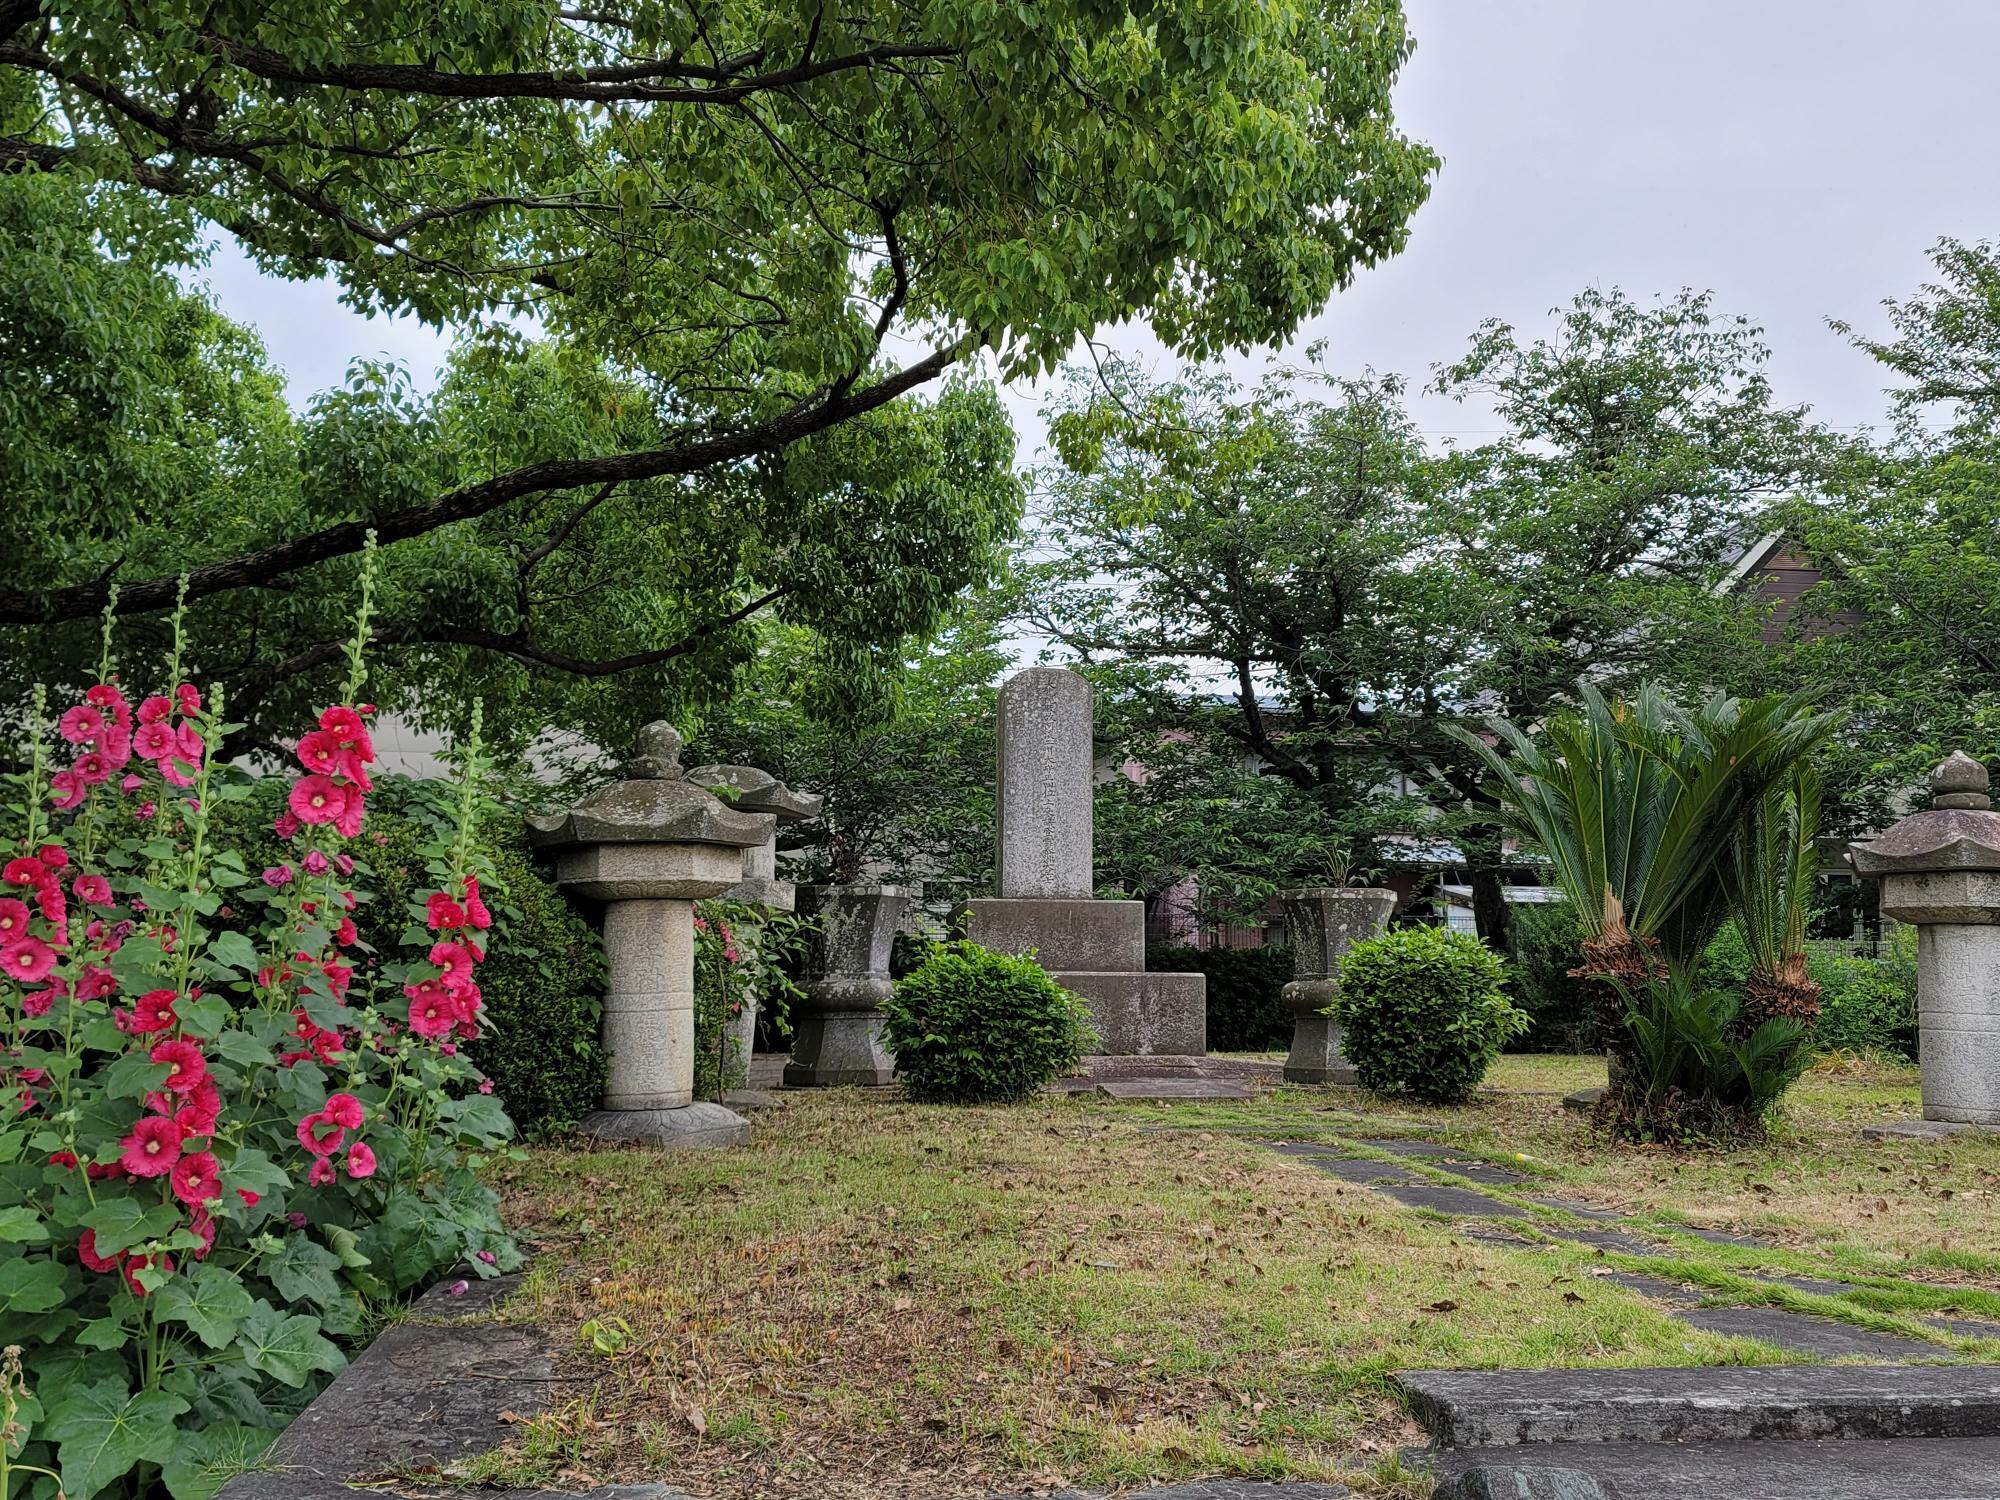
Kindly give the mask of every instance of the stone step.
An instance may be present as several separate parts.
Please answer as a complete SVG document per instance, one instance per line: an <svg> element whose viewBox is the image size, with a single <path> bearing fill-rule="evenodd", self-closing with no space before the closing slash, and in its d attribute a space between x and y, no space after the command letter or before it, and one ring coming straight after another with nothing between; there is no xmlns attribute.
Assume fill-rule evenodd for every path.
<svg viewBox="0 0 2000 1500"><path fill-rule="evenodd" d="M1954 1439L1751 1441L1683 1445L1642 1443L1554 1444L1531 1448L1450 1450L1435 1456L1436 1500L1886 1500L2000 1500L2000 1437Z"/></svg>
<svg viewBox="0 0 2000 1500"><path fill-rule="evenodd" d="M1750 1440L2000 1438L2000 1366L1812 1366L1565 1370L1411 1371L1395 1377L1419 1421L1442 1448L1619 1442L1704 1442Z"/></svg>

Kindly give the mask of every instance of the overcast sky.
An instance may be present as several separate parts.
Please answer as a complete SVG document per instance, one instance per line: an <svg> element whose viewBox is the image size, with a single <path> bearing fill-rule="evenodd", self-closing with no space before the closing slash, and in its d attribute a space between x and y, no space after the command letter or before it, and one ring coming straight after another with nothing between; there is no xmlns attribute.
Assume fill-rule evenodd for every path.
<svg viewBox="0 0 2000 1500"><path fill-rule="evenodd" d="M1778 395L1841 427L1881 422L1880 372L1824 326L1829 315L1881 329L1880 300L1913 292L1928 272L1924 250L1940 236L2000 237L2000 0L1405 0L1418 47L1396 95L1399 123L1442 154L1444 166L1403 255L1365 274L1306 327L1297 343L1328 339L1330 368L1420 374L1458 352L1479 320L1499 315L1526 331L1544 327L1547 310L1593 283L1648 296L1688 286L1714 289L1720 311L1745 313L1766 327ZM428 381L443 349L441 336L406 321L368 320L341 307L328 287L270 281L225 251L208 276L225 311L259 326L297 401L339 380L350 357L391 355ZM1432 400L1418 407L1426 431L1467 442L1483 437L1482 414ZM1028 458L1039 432L1035 392L1012 392ZM1107 342L1143 352L1146 340L1114 332Z"/></svg>

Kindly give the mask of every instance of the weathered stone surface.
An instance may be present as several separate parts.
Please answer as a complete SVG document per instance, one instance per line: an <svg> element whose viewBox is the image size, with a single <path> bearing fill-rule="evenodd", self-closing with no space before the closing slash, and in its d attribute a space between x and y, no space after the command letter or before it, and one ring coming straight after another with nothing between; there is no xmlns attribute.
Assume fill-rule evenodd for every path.
<svg viewBox="0 0 2000 1500"><path fill-rule="evenodd" d="M1575 1091L1565 1095L1562 1101L1564 1109L1574 1112L1588 1114L1595 1110L1607 1090L1602 1087L1594 1087Z"/></svg>
<svg viewBox="0 0 2000 1500"><path fill-rule="evenodd" d="M1087 680L1066 668L1038 667L1020 671L1003 683L998 696L996 875L1001 898L1090 897L1094 891L1092 786L1094 750L1092 690Z"/></svg>
<svg viewBox="0 0 2000 1500"><path fill-rule="evenodd" d="M2000 1500L2000 1438L1969 1439L1780 1441L1679 1445L1625 1444L1556 1445L1514 1450L1455 1449L1436 1456L1437 1500L1889 1500Z"/></svg>
<svg viewBox="0 0 2000 1500"><path fill-rule="evenodd" d="M1337 999L1340 962L1348 947L1383 930L1397 902L1393 890L1323 887L1281 890L1288 941L1295 955L1296 977L1283 988L1282 997L1294 1015L1294 1035L1284 1074L1288 1082L1304 1084L1350 1084L1359 1080L1341 1052L1339 1024L1324 1012Z"/></svg>
<svg viewBox="0 0 2000 1500"><path fill-rule="evenodd" d="M685 780L713 792L728 805L743 812L772 814L779 825L790 824L819 816L824 800L818 795L795 792L769 773L759 768L739 765L706 765L684 772Z"/></svg>
<svg viewBox="0 0 2000 1500"><path fill-rule="evenodd" d="M1616 1229L1577 1229L1544 1225L1545 1230L1551 1237L1605 1252L1635 1255L1658 1255L1664 1248L1655 1241Z"/></svg>
<svg viewBox="0 0 2000 1500"><path fill-rule="evenodd" d="M687 902L665 900L614 901L605 908L604 939L609 978L600 1028L607 1062L604 1102L608 1110L662 1110L688 1104L693 1096L693 935Z"/></svg>
<svg viewBox="0 0 2000 1500"><path fill-rule="evenodd" d="M1522 1209L1471 1190L1422 1182L1384 1188L1386 1194L1406 1206L1461 1217L1518 1218L1523 1216Z"/></svg>
<svg viewBox="0 0 2000 1500"><path fill-rule="evenodd" d="M1102 1052L1132 1055L1163 1054L1198 1054L1206 1050L1205 976L1198 974L1170 973L1107 973L1060 971L1053 976L1088 1002Z"/></svg>
<svg viewBox="0 0 2000 1500"><path fill-rule="evenodd" d="M1892 1334L1878 1333L1838 1321L1767 1307L1705 1307L1676 1314L1684 1323L1721 1335L1756 1339L1777 1347L1833 1358L1858 1355L1880 1359L1941 1358L1950 1352L1943 1346Z"/></svg>
<svg viewBox="0 0 2000 1500"><path fill-rule="evenodd" d="M1932 1142L1970 1131L2000 1129L1994 1126L1963 1122L1921 1119L1911 1119L1863 1127L1862 1133L1865 1138Z"/></svg>
<svg viewBox="0 0 2000 1500"><path fill-rule="evenodd" d="M670 1150L711 1148L747 1144L753 1134L749 1122L724 1105L709 1101L697 1101L675 1108L592 1111L579 1125L581 1135L606 1142L644 1144Z"/></svg>
<svg viewBox="0 0 2000 1500"><path fill-rule="evenodd" d="M1100 1082L1095 1087L1105 1097L1126 1102L1182 1102L1192 1100L1243 1100L1253 1097L1252 1091L1238 1084L1222 1080L1195 1078L1162 1078L1150 1080L1125 1080Z"/></svg>
<svg viewBox="0 0 2000 1500"><path fill-rule="evenodd" d="M688 842L672 843L603 843L562 851L557 858L557 882L587 898L606 902L671 899L685 902L719 896L742 879L742 852L734 846Z"/></svg>
<svg viewBox="0 0 2000 1500"><path fill-rule="evenodd" d="M1395 1376L1417 1419L1441 1446L1500 1446L1516 1444L1625 1441L1672 1442L1836 1438L1876 1439L2000 1436L2000 1367L1802 1365L1798 1366L1565 1370L1411 1371Z"/></svg>
<svg viewBox="0 0 2000 1500"><path fill-rule="evenodd" d="M1145 942L1144 903L1140 901L1024 898L1020 899L975 899L964 904L957 914L968 937L985 947L1012 954L1034 953L1038 962L1049 971L1139 971L1144 968Z"/></svg>
<svg viewBox="0 0 2000 1500"><path fill-rule="evenodd" d="M893 1079L894 1058L883 1045L881 1003L892 993L889 964L896 929L917 892L913 887L858 885L804 887L799 894L800 911L819 919L807 955L807 976L797 1008L797 1035L783 1078L787 1087L888 1085Z"/></svg>
<svg viewBox="0 0 2000 1500"><path fill-rule="evenodd" d="M1356 1138L1355 1144L1399 1157L1423 1159L1450 1159L1454 1154L1451 1148L1433 1141L1412 1137L1393 1137L1389 1138Z"/></svg>

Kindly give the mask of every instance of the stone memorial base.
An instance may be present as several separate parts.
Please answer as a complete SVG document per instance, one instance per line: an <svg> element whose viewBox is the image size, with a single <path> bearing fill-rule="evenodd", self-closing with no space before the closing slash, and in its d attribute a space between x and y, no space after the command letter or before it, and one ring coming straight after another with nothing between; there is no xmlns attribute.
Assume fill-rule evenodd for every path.
<svg viewBox="0 0 2000 1500"><path fill-rule="evenodd" d="M800 1015L792 1055L783 1072L784 1087L847 1086L870 1087L886 1086L894 1082L894 1057L880 1040L885 1018L876 1010Z"/></svg>
<svg viewBox="0 0 2000 1500"><path fill-rule="evenodd" d="M1969 1133L2000 1134L2000 1125L1927 1119L1909 1119L1862 1127L1863 1136L1870 1139L1903 1140L1934 1142Z"/></svg>
<svg viewBox="0 0 2000 1500"><path fill-rule="evenodd" d="M578 1129L584 1136L603 1141L645 1144L669 1150L708 1148L747 1144L751 1138L750 1122L723 1105L703 1100L671 1109L597 1110L585 1117Z"/></svg>
<svg viewBox="0 0 2000 1500"><path fill-rule="evenodd" d="M996 951L1032 955L1056 980L1088 1002L1099 1038L1097 1051L1104 1055L1200 1055L1206 1051L1205 976L1189 973L1149 973L1144 971L1144 903L1137 901L1102 901L1086 898L996 898L969 901L958 914L968 938Z"/></svg>

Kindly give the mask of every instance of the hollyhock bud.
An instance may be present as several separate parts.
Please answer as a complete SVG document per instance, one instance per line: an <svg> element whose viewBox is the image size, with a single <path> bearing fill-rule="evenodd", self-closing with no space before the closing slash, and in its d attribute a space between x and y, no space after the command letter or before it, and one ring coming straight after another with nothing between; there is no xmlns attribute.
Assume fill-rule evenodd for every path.
<svg viewBox="0 0 2000 1500"><path fill-rule="evenodd" d="M266 868L262 871L261 878L264 884L274 889L282 888L290 884L294 877L290 865L280 865Z"/></svg>
<svg viewBox="0 0 2000 1500"><path fill-rule="evenodd" d="M311 849L303 856L301 863L306 872L315 876L325 874L329 867L329 862L326 855L318 849Z"/></svg>

